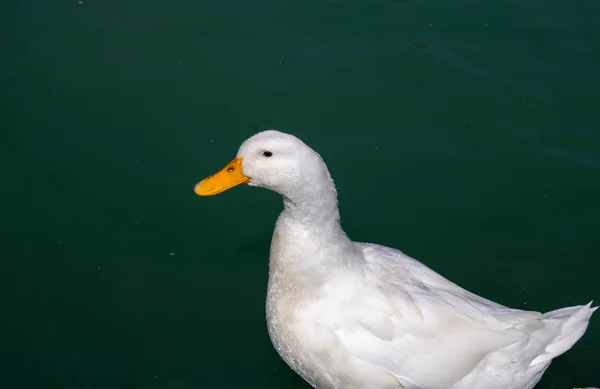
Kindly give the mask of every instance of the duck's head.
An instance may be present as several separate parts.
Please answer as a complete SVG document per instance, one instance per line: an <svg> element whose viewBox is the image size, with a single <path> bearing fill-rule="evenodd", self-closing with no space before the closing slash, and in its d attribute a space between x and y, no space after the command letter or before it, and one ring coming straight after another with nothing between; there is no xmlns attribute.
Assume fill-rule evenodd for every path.
<svg viewBox="0 0 600 389"><path fill-rule="evenodd" d="M218 172L200 181L195 187L195 193L201 196L209 196L217 194L240 184L267 188L281 194L287 198L304 197L333 188L333 183L326 166L318 154L298 138L292 135L273 130L260 132L243 142L238 151L236 158Z"/></svg>

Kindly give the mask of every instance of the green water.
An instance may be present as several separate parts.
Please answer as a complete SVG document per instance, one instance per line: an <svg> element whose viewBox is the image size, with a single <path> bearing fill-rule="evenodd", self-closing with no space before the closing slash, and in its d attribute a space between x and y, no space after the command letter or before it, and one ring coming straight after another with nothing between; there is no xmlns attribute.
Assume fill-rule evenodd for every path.
<svg viewBox="0 0 600 389"><path fill-rule="evenodd" d="M600 300L600 140L598 106L600 94L600 2L591 0L453 1L188 1L58 1L22 0L0 4L0 87L0 229L2 269L0 281L0 388L169 388L309 388L279 359L267 336L264 311L269 240L281 203L276 194L243 186L209 199L193 195L193 184L230 162L242 140L263 129L276 128L297 135L324 156L338 187L344 228L354 240L375 242L399 248L467 289L505 305L541 311ZM600 315L595 314L586 334L572 350L555 360L538 387L542 389L600 386Z"/></svg>

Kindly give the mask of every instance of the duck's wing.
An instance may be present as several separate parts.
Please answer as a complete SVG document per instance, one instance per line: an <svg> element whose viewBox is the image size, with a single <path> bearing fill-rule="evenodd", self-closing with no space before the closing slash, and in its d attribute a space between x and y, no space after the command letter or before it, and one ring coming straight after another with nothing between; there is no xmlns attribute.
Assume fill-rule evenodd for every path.
<svg viewBox="0 0 600 389"><path fill-rule="evenodd" d="M403 290L410 291L411 294L433 299L437 302L452 307L466 315L473 315L477 318L486 322L499 320L502 327L541 317L541 313L510 308L477 295L466 290L447 279L417 260L408 256L399 250L384 246L367 243L356 243L357 247L362 251L364 258L382 283L382 287L389 287L392 291L396 287Z"/></svg>
<svg viewBox="0 0 600 389"><path fill-rule="evenodd" d="M352 317L336 330L337 338L362 362L378 366L395 375L400 383L407 388L422 388L439 389L451 387L469 374L481 367L481 362L493 352L527 340L528 334L516 325L527 322L534 326L539 313L513 310L470 293L447 280L422 264L396 250L381 246L368 244L358 244L371 268L366 281L373 287L361 292L360 298L355 298ZM510 354L501 357L510 359ZM510 360L501 363L510 364Z"/></svg>

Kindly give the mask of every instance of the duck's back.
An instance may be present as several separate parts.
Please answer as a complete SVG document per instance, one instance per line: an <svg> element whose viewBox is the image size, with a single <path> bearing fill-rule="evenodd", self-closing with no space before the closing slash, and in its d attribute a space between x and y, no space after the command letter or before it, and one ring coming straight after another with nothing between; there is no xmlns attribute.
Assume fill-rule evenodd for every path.
<svg viewBox="0 0 600 389"><path fill-rule="evenodd" d="M452 389L512 389L533 388L553 358L567 351L585 332L589 318L595 309L588 306L570 307L544 314L508 308L471 293L451 282L419 262L394 249L378 245L355 243L364 254L365 266L369 269L366 277L367 289L375 293L370 299L386 299L387 305L380 304L379 314L364 318L364 323L338 331L338 335L344 344L354 351L356 358L377 365L394 374L405 388Z"/></svg>

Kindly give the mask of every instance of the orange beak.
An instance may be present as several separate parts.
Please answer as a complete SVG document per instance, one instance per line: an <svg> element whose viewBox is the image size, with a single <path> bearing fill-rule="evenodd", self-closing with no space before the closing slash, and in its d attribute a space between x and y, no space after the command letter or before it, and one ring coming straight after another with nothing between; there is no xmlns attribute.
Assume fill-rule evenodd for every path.
<svg viewBox="0 0 600 389"><path fill-rule="evenodd" d="M197 195L204 196L210 196L215 195L240 184L248 183L251 179L242 173L242 158L236 158L225 167L218 172L204 179L196 184L194 190Z"/></svg>

